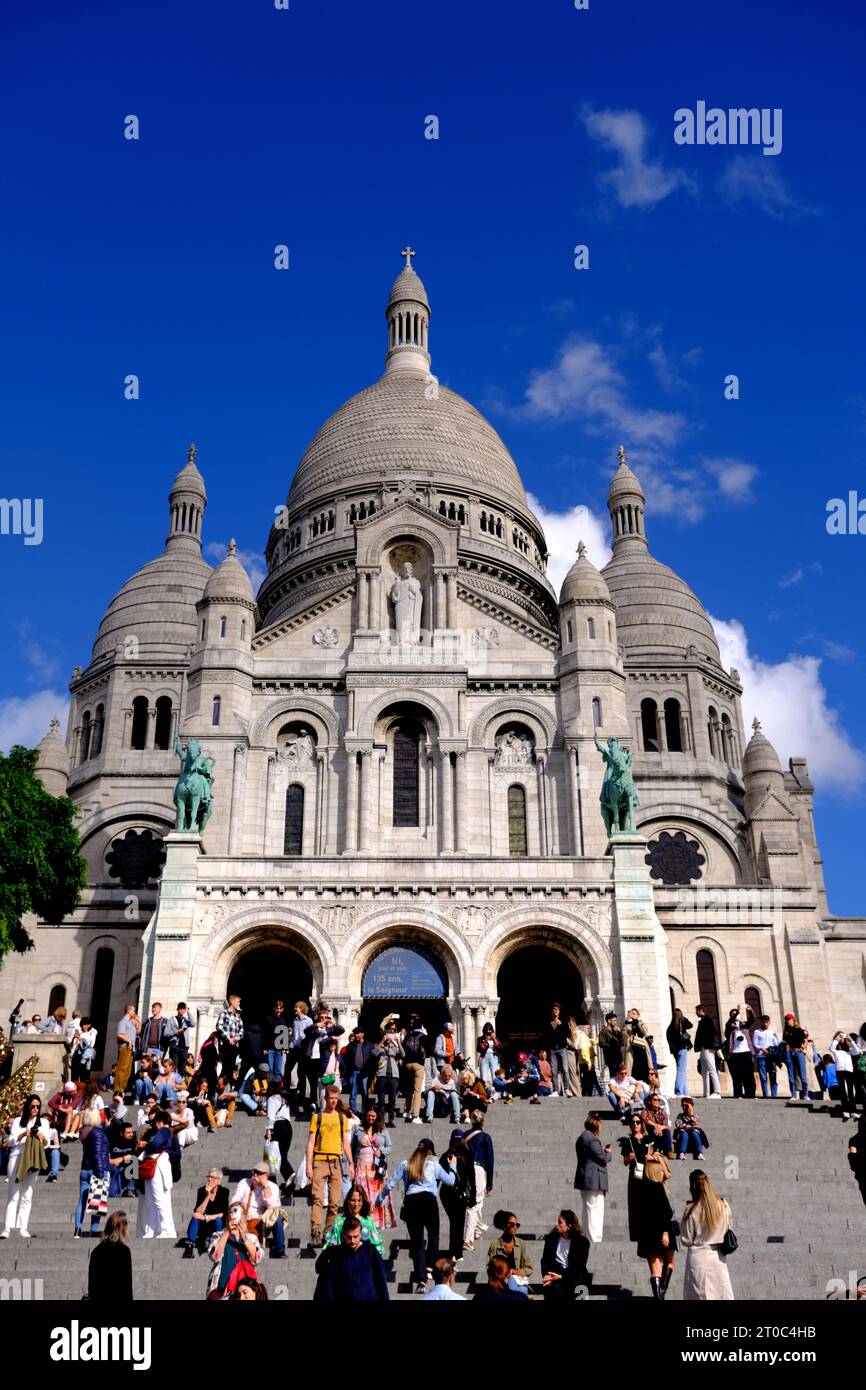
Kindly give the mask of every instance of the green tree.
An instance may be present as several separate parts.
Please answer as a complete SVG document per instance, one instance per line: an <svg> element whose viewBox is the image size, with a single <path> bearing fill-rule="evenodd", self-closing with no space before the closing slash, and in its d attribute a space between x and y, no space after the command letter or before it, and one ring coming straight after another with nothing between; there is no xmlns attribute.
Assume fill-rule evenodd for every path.
<svg viewBox="0 0 866 1390"><path fill-rule="evenodd" d="M24 914L31 911L50 923L58 923L76 907L87 877L86 864L80 853L80 840L73 822L75 806L67 797L51 797L35 774L38 752L16 744L7 755L0 754L0 964L9 952L25 952L35 944L21 922Z"/></svg>

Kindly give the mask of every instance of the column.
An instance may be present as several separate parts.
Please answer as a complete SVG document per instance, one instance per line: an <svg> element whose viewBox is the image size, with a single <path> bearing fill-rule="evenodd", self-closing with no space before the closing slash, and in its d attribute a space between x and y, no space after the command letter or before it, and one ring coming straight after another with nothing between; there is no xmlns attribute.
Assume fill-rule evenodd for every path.
<svg viewBox="0 0 866 1390"><path fill-rule="evenodd" d="M123 711L124 718L122 736L122 747L124 750L131 748L132 709L128 708ZM71 759L71 766L77 765L77 761L80 731L80 727L75 729ZM174 732L177 733L177 725Z"/></svg>
<svg viewBox="0 0 866 1390"><path fill-rule="evenodd" d="M357 754L354 748L347 748L347 779L346 818L344 852L349 853L354 853L356 849L357 819L358 772L357 765Z"/></svg>
<svg viewBox="0 0 866 1390"><path fill-rule="evenodd" d="M233 765L228 848L230 855L235 856L242 852L243 811L246 775L246 745L235 745L233 752Z"/></svg>
<svg viewBox="0 0 866 1390"><path fill-rule="evenodd" d="M360 754L359 783L358 795L360 812L360 834L359 849L362 854L370 850L371 826L371 808L373 784L373 772L372 749L361 749Z"/></svg>
<svg viewBox="0 0 866 1390"><path fill-rule="evenodd" d="M428 841L432 842L435 819L435 768L432 745L425 743L423 752L425 773L424 787L425 801L425 834Z"/></svg>
<svg viewBox="0 0 866 1390"><path fill-rule="evenodd" d="M453 812L452 789L452 773L450 752L440 751L440 823L441 827L440 848L442 853L451 853L453 849Z"/></svg>
<svg viewBox="0 0 866 1390"><path fill-rule="evenodd" d="M441 571L437 571L435 575L436 596L435 609L435 628L440 629L446 627L446 599L445 595L446 585L446 575Z"/></svg>
<svg viewBox="0 0 866 1390"><path fill-rule="evenodd" d="M461 1050L464 1058L475 1056L475 1043L472 1007L465 1003L462 1007L463 1021Z"/></svg>
<svg viewBox="0 0 866 1390"><path fill-rule="evenodd" d="M542 857L548 857L548 833L546 809L545 762L544 756L536 756L539 829L540 853Z"/></svg>
<svg viewBox="0 0 866 1390"><path fill-rule="evenodd" d="M456 852L463 852L466 847L466 817L467 813L466 800L467 758L465 750L458 750L455 757L456 767L455 843Z"/></svg>
<svg viewBox="0 0 866 1390"><path fill-rule="evenodd" d="M453 629L455 624L456 604L456 573L447 575L445 588L446 600L446 625L448 629Z"/></svg>
<svg viewBox="0 0 866 1390"><path fill-rule="evenodd" d="M572 826L572 852L575 857L582 857L584 853L584 844L581 802L577 761L579 756L577 748L567 747L566 752L568 763L568 780Z"/></svg>
<svg viewBox="0 0 866 1390"><path fill-rule="evenodd" d="M324 786L326 766L326 754L318 751L315 762L316 777L315 786L315 813L314 846L313 853L320 856L323 852L324 824Z"/></svg>
<svg viewBox="0 0 866 1390"><path fill-rule="evenodd" d="M276 767L276 754L272 753L267 756L266 775L265 802L264 822L262 830L262 853L266 855L269 853L269 830L273 816L273 795Z"/></svg>
<svg viewBox="0 0 866 1390"><path fill-rule="evenodd" d="M156 709L154 704L148 706L148 723L145 746L148 749L153 749L155 744Z"/></svg>

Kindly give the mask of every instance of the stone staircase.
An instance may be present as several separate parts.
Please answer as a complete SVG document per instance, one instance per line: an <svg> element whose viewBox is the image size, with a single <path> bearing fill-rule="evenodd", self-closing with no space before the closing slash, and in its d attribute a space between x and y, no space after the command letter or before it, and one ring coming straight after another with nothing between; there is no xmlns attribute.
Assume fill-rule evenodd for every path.
<svg viewBox="0 0 866 1390"><path fill-rule="evenodd" d="M698 1105L698 1113L711 1141L706 1167L715 1185L731 1202L739 1248L728 1264L737 1299L823 1299L828 1279L865 1271L866 1212L848 1165L846 1138L854 1127L821 1103L728 1099ZM549 1099L540 1106L494 1104L486 1122L497 1152L494 1192L484 1206L488 1224L498 1207L516 1211L539 1271L540 1241L562 1207L580 1208L573 1188L574 1140L590 1107L604 1116L602 1140L614 1144L603 1244L592 1250L593 1299L648 1298L648 1272L626 1235L626 1172L617 1154L617 1141L624 1132L604 1100ZM78 1194L79 1144L65 1145L71 1159L56 1185L40 1180L34 1195L29 1244L16 1233L0 1244L0 1279L41 1280L41 1298L79 1300L84 1289L91 1239L72 1240L72 1218ZM240 1113L231 1129L205 1134L183 1155L183 1180L173 1191L173 1208L179 1236L183 1234L197 1188L211 1164L223 1167L231 1185L261 1157L265 1122ZM173 1241L139 1241L132 1239L136 1300L203 1300L209 1268L204 1256L185 1261ZM314 1253L306 1249L310 1212L304 1196L289 1207L288 1258L278 1262L267 1257L258 1269L273 1298L310 1299L315 1286ZM390 1284L393 1297L413 1298L406 1232L401 1223L386 1239ZM466 1255L458 1275L457 1290L470 1296L486 1262L486 1244ZM431 1128L406 1125L399 1118L393 1137L392 1169ZM689 1159L672 1165L671 1200L678 1217L688 1196ZM431 1133L438 1152L445 1147L451 1127L448 1120L435 1120ZM668 1298L681 1298L684 1254L679 1255ZM305 1141L304 1127L298 1123L290 1156L296 1167ZM134 1232L135 1202L116 1199L109 1207L126 1209ZM0 1181L0 1200L5 1201L5 1184ZM31 1281L31 1298L40 1288Z"/></svg>

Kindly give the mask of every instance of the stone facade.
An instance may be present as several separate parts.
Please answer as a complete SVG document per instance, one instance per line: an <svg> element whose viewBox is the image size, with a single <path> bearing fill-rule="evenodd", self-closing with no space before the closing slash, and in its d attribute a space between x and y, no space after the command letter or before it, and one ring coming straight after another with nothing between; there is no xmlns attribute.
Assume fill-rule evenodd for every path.
<svg viewBox="0 0 866 1390"><path fill-rule="evenodd" d="M41 770L52 792L69 786L91 878L78 911L64 924L35 926L37 949L0 975L1 1007L47 1008L52 988L65 987L65 1004L98 1013L110 1033L127 1000L187 1000L199 1016L199 1041L222 1002L231 973L252 953L286 948L308 969L312 989L351 1021L362 1007L366 966L386 944L419 945L436 957L448 982L444 1001L471 1052L481 1023L498 1015L500 969L515 951L546 946L551 998L565 978L579 978L588 1017L597 1025L606 1009L641 1008L661 1051L672 998L691 1013L702 989L713 979L721 1016L751 988L776 1022L793 1010L820 1040L863 1015L866 921L834 919L827 908L806 762L793 758L786 772L759 728L746 746L738 674L723 669L711 625L695 593L647 549L644 494L622 451L609 496L614 554L601 575L581 549L558 598L546 577L546 542L503 441L473 407L440 385L430 370L428 297L414 270L397 278L388 302L388 352L384 377L338 410L307 448L266 544L268 573L256 599L233 548L215 571L200 556L206 492L193 452L172 486L166 550L125 583L100 625L89 665L74 672L66 746L53 730L41 746ZM214 758L214 810L203 837L174 831L175 731ZM604 767L595 741L615 736L634 754L638 834L608 840L597 805ZM417 634L397 614L403 592L412 594Z"/></svg>

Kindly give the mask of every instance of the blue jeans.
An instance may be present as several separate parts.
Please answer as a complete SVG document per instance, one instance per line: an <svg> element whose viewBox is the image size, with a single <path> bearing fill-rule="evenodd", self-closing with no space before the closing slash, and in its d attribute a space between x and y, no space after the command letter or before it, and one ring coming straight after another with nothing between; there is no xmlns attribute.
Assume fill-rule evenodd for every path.
<svg viewBox="0 0 866 1390"><path fill-rule="evenodd" d="M273 1246L276 1253L280 1255L285 1254L285 1229L281 1216L270 1228ZM265 1242L265 1237L264 1230L262 1230L261 1239L263 1245Z"/></svg>
<svg viewBox="0 0 866 1390"><path fill-rule="evenodd" d="M456 1123L460 1121L460 1101L459 1094L455 1091L444 1093L443 1097L447 1099L451 1107L452 1120ZM428 1120L432 1120L434 1112L436 1097L443 1095L443 1093L431 1089L427 1091L426 1106L426 1114Z"/></svg>
<svg viewBox="0 0 866 1390"><path fill-rule="evenodd" d="M773 1061L763 1054L759 1054L757 1058L757 1067L761 1082L763 1098L768 1098L768 1073L769 1071L770 1091L771 1098L776 1098L778 1094L777 1077L776 1067Z"/></svg>
<svg viewBox="0 0 866 1390"><path fill-rule="evenodd" d="M258 1107L256 1099L251 1095L244 1093L238 1095L239 1103L245 1107L251 1115L255 1115L257 1111Z"/></svg>
<svg viewBox="0 0 866 1390"><path fill-rule="evenodd" d="M349 1105L351 1110L358 1112L357 1100L359 1090L360 1092L363 1105L366 1109L368 1092L369 1080L367 1076L361 1072L355 1071L351 1073L350 1082L350 1090Z"/></svg>
<svg viewBox="0 0 866 1390"><path fill-rule="evenodd" d="M628 1116L631 1112L630 1106L626 1104L625 1108L621 1108L620 1098L616 1096L610 1089L606 1094L616 1114L621 1117Z"/></svg>
<svg viewBox="0 0 866 1390"><path fill-rule="evenodd" d="M687 1082L686 1078L688 1051L687 1049L682 1049L676 1053L676 1068L675 1095L681 1096L688 1095Z"/></svg>
<svg viewBox="0 0 866 1390"><path fill-rule="evenodd" d="M570 1089L568 1058L568 1048L564 1047L560 1049L552 1049L549 1056L552 1074L552 1088L554 1095L558 1093L558 1077L561 1072L562 1077L563 1095Z"/></svg>
<svg viewBox="0 0 866 1390"><path fill-rule="evenodd" d="M86 1212L86 1207L92 1170L82 1168L80 1174L80 1185L79 1198L75 1213L74 1224L75 1229L82 1230ZM98 1233L101 1219L99 1215L90 1215L90 1229L92 1234Z"/></svg>
<svg viewBox="0 0 866 1390"><path fill-rule="evenodd" d="M47 1155L49 1162L49 1176L56 1178L59 1176L60 1168L60 1149L47 1149Z"/></svg>
<svg viewBox="0 0 866 1390"><path fill-rule="evenodd" d="M272 1078L282 1080L285 1062L285 1051L274 1049L269 1049L267 1055L269 1072Z"/></svg>
<svg viewBox="0 0 866 1390"><path fill-rule="evenodd" d="M223 1220L220 1216L212 1222L202 1223L197 1217L192 1217L188 1224L186 1240L196 1243L203 1227L206 1235L213 1234L218 1234L223 1228Z"/></svg>
<svg viewBox="0 0 866 1390"><path fill-rule="evenodd" d="M789 1079L791 1096L794 1097L797 1088L796 1082L799 1078L800 1099L806 1099L808 1094L806 1062L805 1054L789 1048L787 1054L786 1060Z"/></svg>
<svg viewBox="0 0 866 1390"><path fill-rule="evenodd" d="M489 1096L492 1092L495 1072L499 1069L499 1060L493 1051L488 1050L482 1057L480 1061L479 1072L480 1078L485 1085Z"/></svg>
<svg viewBox="0 0 866 1390"><path fill-rule="evenodd" d="M686 1131L681 1129L677 1134L677 1155L684 1154L692 1147L696 1156L700 1155L703 1151L703 1146L700 1134L697 1130Z"/></svg>
<svg viewBox="0 0 866 1390"><path fill-rule="evenodd" d="M140 1104L145 1100L150 1097L154 1090L153 1084L149 1077L140 1077L135 1080L133 1091L136 1102Z"/></svg>

